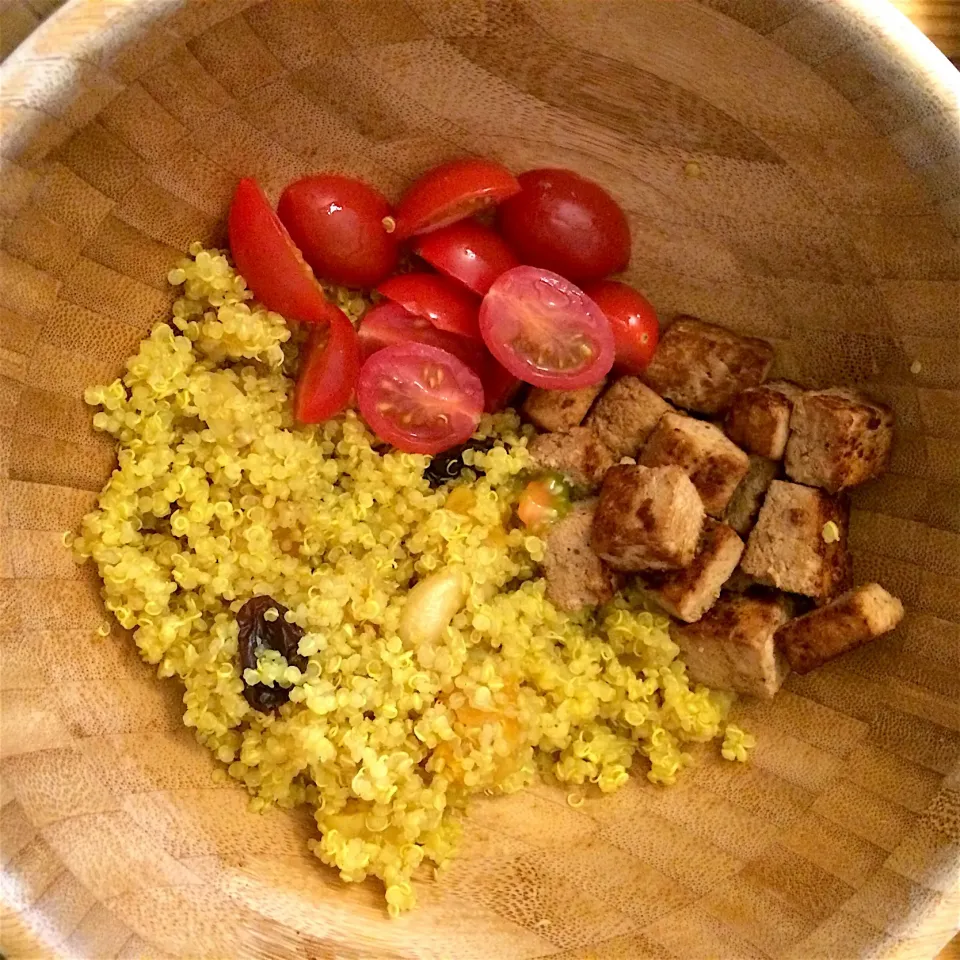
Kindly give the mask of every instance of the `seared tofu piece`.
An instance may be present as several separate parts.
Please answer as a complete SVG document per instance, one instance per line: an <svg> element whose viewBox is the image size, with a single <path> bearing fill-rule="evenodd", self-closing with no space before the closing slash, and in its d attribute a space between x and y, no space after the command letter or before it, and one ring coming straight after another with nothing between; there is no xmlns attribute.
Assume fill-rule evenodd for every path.
<svg viewBox="0 0 960 960"><path fill-rule="evenodd" d="M586 425L592 428L611 451L617 462L623 457L636 457L660 418L673 408L657 394L636 377L624 376L611 385L601 396L586 419Z"/></svg>
<svg viewBox="0 0 960 960"><path fill-rule="evenodd" d="M748 535L754 524L761 508L766 492L779 471L779 463L760 456L750 456L748 470L737 487L722 517L737 533L744 537Z"/></svg>
<svg viewBox="0 0 960 960"><path fill-rule="evenodd" d="M685 662L690 679L713 688L729 690L766 699L772 698L784 681L789 668L774 642L775 633L789 618L789 610L785 598L776 595L724 593L709 611L696 623L671 625L671 635L680 648L680 658Z"/></svg>
<svg viewBox="0 0 960 960"><path fill-rule="evenodd" d="M704 521L703 505L694 485L681 468L673 466L654 468L631 465L616 465L607 472L601 490L593 524L592 545L596 553L613 568L622 571L664 570L684 568L693 562Z"/></svg>
<svg viewBox="0 0 960 960"><path fill-rule="evenodd" d="M575 390L548 390L540 388L531 388L522 407L522 413L541 431L565 431L580 425L594 401L603 389L604 381L595 385Z"/></svg>
<svg viewBox="0 0 960 960"><path fill-rule="evenodd" d="M553 525L546 539L543 567L546 584L546 595L557 607L571 613L586 606L595 606L608 601L613 597L617 586L616 575L603 563L590 546L591 534L597 500L580 502L564 517Z"/></svg>
<svg viewBox="0 0 960 960"><path fill-rule="evenodd" d="M707 517L693 563L681 570L650 574L645 579L645 584L661 607L668 613L681 620L691 623L699 620L720 596L721 588L737 567L744 549L744 543L730 526Z"/></svg>
<svg viewBox="0 0 960 960"><path fill-rule="evenodd" d="M687 473L700 495L707 513L718 518L722 515L749 466L749 456L733 444L717 426L676 413L667 413L660 420L648 439L639 458L640 465L653 466L677 465Z"/></svg>
<svg viewBox="0 0 960 960"><path fill-rule="evenodd" d="M845 501L812 488L775 479L770 486L756 524L749 537L741 566L743 572L759 583L822 600L832 598L849 587L851 564L847 543L848 509Z"/></svg>
<svg viewBox="0 0 960 960"><path fill-rule="evenodd" d="M680 407L705 414L715 415L725 413L739 392L763 383L774 357L774 350L771 344L761 339L741 336L725 328L688 317L679 317L664 333L650 364L643 375L643 379L653 390Z"/></svg>
<svg viewBox="0 0 960 960"><path fill-rule="evenodd" d="M564 474L575 486L594 487L600 484L606 471L615 463L614 459L607 447L599 440L594 431L586 427L575 427L567 431L540 434L531 441L529 448L531 455L538 466Z"/></svg>
<svg viewBox="0 0 960 960"><path fill-rule="evenodd" d="M803 391L797 386L787 381L774 381L741 392L734 400L726 416L725 427L728 437L736 444L751 454L774 460L782 459L787 445L790 421L795 400Z"/></svg>
<svg viewBox="0 0 960 960"><path fill-rule="evenodd" d="M794 671L803 674L844 653L862 645L894 629L905 615L902 603L877 583L872 583L847 592L832 602L789 622L777 632L776 641Z"/></svg>
<svg viewBox="0 0 960 960"><path fill-rule="evenodd" d="M838 388L805 392L796 400L790 422L790 435L786 449L785 469L788 476L797 482L820 487L832 493L861 484L880 475L886 469L892 448L894 417L890 408L855 391Z"/></svg>

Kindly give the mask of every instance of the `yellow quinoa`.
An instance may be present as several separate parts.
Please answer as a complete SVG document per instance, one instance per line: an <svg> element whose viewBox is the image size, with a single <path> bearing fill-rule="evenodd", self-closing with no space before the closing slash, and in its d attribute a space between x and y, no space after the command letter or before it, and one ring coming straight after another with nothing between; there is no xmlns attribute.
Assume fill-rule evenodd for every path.
<svg viewBox="0 0 960 960"><path fill-rule="evenodd" d="M725 721L731 697L690 685L664 618L645 610L639 597L621 595L589 615L567 616L546 600L538 568L544 542L508 522L521 475L529 468L528 433L512 411L484 418L477 436L500 438L504 445L464 457L471 465L458 483L433 491L423 476L428 457L375 450L373 438L354 411L316 427L296 426L291 413L291 332L283 318L257 304L224 253L195 245L169 278L183 289L170 322L157 325L115 383L87 390L96 426L118 442L118 465L71 545L78 560L93 558L102 578L105 603L161 677L178 676L184 685L184 722L250 792L252 807L311 805L319 831L311 850L349 882L379 877L392 915L415 904L411 876L425 860L443 869L457 848L460 816L473 792L516 792L540 775L572 786L575 806L590 783L607 793L623 785L635 756L651 781L669 785L689 760L684 744L722 737L725 757L744 760L752 738ZM236 614L245 601L263 593L290 608L286 619L302 627L302 671L271 650L241 674ZM404 605L424 602L425 581L452 577L457 612L436 637L425 637L404 627ZM244 682L284 686L290 698L276 713L257 713L243 696ZM336 301L355 320L366 306L358 294L337 290Z"/></svg>

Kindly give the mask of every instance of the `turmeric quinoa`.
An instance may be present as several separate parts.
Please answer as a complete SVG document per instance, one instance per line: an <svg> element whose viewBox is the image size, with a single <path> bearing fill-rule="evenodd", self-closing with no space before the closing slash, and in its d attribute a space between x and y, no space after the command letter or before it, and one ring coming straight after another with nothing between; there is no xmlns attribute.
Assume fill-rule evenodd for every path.
<svg viewBox="0 0 960 960"><path fill-rule="evenodd" d="M102 578L105 603L161 677L179 677L184 686L184 722L250 793L252 807L310 805L319 829L311 850L347 882L380 877L391 915L414 906L413 874L426 861L442 869L455 853L462 815L472 793L515 793L539 776L568 785L594 784L606 794L622 786L636 757L652 782L670 785L690 759L684 745L723 737L722 755L742 761L753 739L725 721L731 696L691 686L663 618L631 594L578 616L560 612L546 599L539 571L544 541L509 522L521 478L532 467L527 447L532 431L511 411L484 416L475 438L497 441L490 450L467 450L460 478L434 489L423 475L430 458L382 448L353 410L316 427L295 424L291 407L296 351L285 319L258 304L223 252L195 246L169 278L183 289L170 321L157 325L116 382L86 391L96 427L114 436L119 464L71 544L77 560L94 559ZM242 667L237 614L254 597L269 597L266 622L282 616L299 640L295 656L261 647L252 666ZM250 687L283 692L278 711L256 711L244 694ZM355 320L366 304L341 290L338 303Z"/></svg>

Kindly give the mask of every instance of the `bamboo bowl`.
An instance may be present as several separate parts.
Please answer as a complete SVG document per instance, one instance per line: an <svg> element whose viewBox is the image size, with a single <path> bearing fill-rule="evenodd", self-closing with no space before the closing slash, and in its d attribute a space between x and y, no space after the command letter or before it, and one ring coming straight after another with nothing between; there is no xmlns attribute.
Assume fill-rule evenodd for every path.
<svg viewBox="0 0 960 960"><path fill-rule="evenodd" d="M960 918L960 77L905 19L879 0L320 0L72 1L36 32L2 68L3 160L0 200L0 646L2 653L2 949L9 955L491 960L935 956ZM81 389L114 376L143 333L168 310L167 269L192 239L222 243L225 210L238 175L256 174L274 196L288 180L320 168L366 177L394 195L425 166L466 151L497 156L513 167L567 165L606 184L628 208L635 240L630 275L667 316L685 311L776 342L779 374L810 384L856 383L896 407L900 431L891 473L856 493L852 533L858 580L878 579L905 600L910 614L897 633L810 676L792 679L772 706L744 705L745 720L761 740L752 765L738 771L706 759L674 790L655 790L637 776L620 794L573 809L547 788L475 804L461 858L443 881L422 883L418 911L390 922L375 884L346 887L305 851L309 816L249 813L241 788L212 781L213 762L181 725L178 689L156 681L118 628L105 641L94 634L104 617L93 572L74 568L61 544L112 468L112 449L91 431Z"/></svg>

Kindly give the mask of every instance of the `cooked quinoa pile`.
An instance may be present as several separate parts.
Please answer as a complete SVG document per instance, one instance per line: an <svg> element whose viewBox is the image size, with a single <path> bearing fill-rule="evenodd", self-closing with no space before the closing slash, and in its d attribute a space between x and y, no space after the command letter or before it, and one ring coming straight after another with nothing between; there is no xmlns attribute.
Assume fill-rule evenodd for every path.
<svg viewBox="0 0 960 960"><path fill-rule="evenodd" d="M319 832L312 851L349 881L380 877L392 915L415 904L411 877L425 861L444 868L457 848L460 816L473 792L517 792L539 775L570 785L594 784L605 793L623 786L634 758L654 783L670 784L690 760L684 745L723 736L727 759L744 759L753 739L726 721L729 696L690 686L663 617L645 610L638 597L620 595L600 610L571 617L547 602L538 569L545 544L511 523L512 505L529 462L529 431L512 411L484 418L477 435L502 442L489 451L465 454L469 466L459 481L433 490L423 476L428 457L382 450L354 412L313 428L293 423L290 332L283 318L257 304L223 252L195 247L170 276L183 290L170 322L157 325L115 383L87 390L96 426L118 442L118 465L71 545L78 560L94 559L102 578L105 603L162 677L178 676L184 685L184 722L250 792L252 807L311 805ZM302 628L300 669L270 649L244 674L239 663L237 612L247 600L262 593L289 608L286 619ZM412 643L400 625L414 585L433 576L455 577L463 586L464 602L439 637ZM258 713L244 697L244 683L286 687L290 699L276 712ZM364 304L357 296L341 292L337 302L356 318Z"/></svg>

